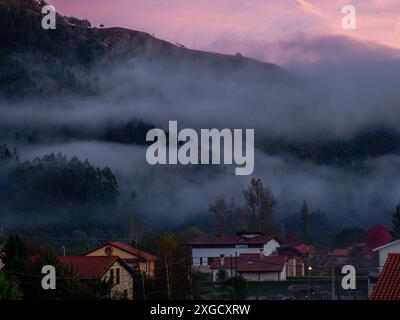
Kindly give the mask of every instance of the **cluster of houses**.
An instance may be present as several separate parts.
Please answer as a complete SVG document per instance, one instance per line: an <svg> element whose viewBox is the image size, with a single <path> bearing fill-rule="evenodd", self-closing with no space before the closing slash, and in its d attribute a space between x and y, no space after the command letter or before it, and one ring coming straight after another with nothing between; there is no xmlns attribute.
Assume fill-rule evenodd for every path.
<svg viewBox="0 0 400 320"><path fill-rule="evenodd" d="M192 269L211 274L212 281L219 281L221 270L225 271L226 276L231 277L238 275L249 281L285 281L289 277L302 277L309 273L312 268L311 260L318 256L318 252L314 247L305 244L291 245L282 242L276 238L254 233L226 236L199 236L189 243L192 249ZM80 279L84 281L93 279L106 280L111 280L113 284L111 294L113 298L134 299L134 276L145 275L149 278L154 278L157 257L137 248L136 243L128 244L117 241L104 243L82 256L63 256L59 258L61 264L71 266L75 269ZM369 254L374 255L379 260L378 279L374 284L370 293L370 300L400 300L400 239L372 250ZM335 249L327 253L328 261L333 265L338 266L345 265L351 250L356 246L361 246L365 244L357 244L349 248ZM2 260L3 256L0 251L0 271L3 266Z"/></svg>
<svg viewBox="0 0 400 320"><path fill-rule="evenodd" d="M192 254L193 268L202 272L211 272L213 281L218 281L218 272L222 269L226 271L229 276L240 275L245 279L251 281L283 281L288 277L305 276L305 267L310 256L315 250L313 247L305 245L291 246L283 243L276 238L254 233L251 234L242 234L231 236L204 236L194 239L190 244L192 248Z"/></svg>
<svg viewBox="0 0 400 320"><path fill-rule="evenodd" d="M154 279L155 269L155 264L158 257L137 248L136 242L130 245L123 242L116 241L102 244L84 255L80 256L63 256L59 257L59 262L65 266L71 267L76 271L77 275L82 282L94 280L99 280L112 281L111 297L114 299L128 299L132 300L134 297L134 277L139 275ZM2 254L0 251L0 271L3 267L2 258Z"/></svg>
<svg viewBox="0 0 400 320"><path fill-rule="evenodd" d="M283 281L290 277L301 277L313 269L311 261L320 254L314 247L305 244L293 245L286 244L273 237L266 236L259 234L240 234L236 236L204 236L194 239L190 244L192 248L193 269L212 273L212 281L217 281L221 270L225 270L228 276L240 275L248 281ZM373 300L400 300L400 239L371 250L364 250L370 259L376 258L379 264L377 281L373 283L369 297ZM348 264L348 259L352 251L356 247L366 248L365 243L358 243L348 248L334 249L326 254L326 265L335 266L343 266Z"/></svg>

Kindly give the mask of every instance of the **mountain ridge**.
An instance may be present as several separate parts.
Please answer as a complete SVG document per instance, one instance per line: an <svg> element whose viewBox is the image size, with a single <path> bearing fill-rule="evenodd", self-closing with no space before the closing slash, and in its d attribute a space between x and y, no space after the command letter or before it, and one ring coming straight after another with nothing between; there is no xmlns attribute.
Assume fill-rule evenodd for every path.
<svg viewBox="0 0 400 320"><path fill-rule="evenodd" d="M39 94L44 91L47 95L52 91L58 93L67 86L75 93L79 87L85 87L85 84L70 84L78 81L79 77L72 68L79 67L89 70L94 64L104 63L103 58L114 61L137 57L146 57L146 59L166 59L169 65L174 66L186 61L200 68L211 67L218 76L228 76L238 70L246 69L253 77L257 77L260 81L279 80L287 81L291 78L285 70L276 65L237 55L231 55L188 49L154 37L148 33L119 27L103 28L96 28L76 26L66 21L67 17L57 14L57 28L53 30L44 30L41 26L41 7L47 3L30 0L1 0L0 5L0 29L9 31L0 33L0 65L5 69L0 74L0 89L2 84L8 87L8 95L17 96L18 80L22 80L24 85L28 84L33 87L28 92ZM35 69L28 60L34 60L36 64L41 66L41 76L50 76L49 83L61 82L62 86L55 85L55 90L43 90L44 85L34 76ZM93 88L84 88L84 92L91 94ZM51 75L54 70L61 69L56 75ZM53 64L48 69L45 64ZM83 21L76 18L72 18L77 21Z"/></svg>

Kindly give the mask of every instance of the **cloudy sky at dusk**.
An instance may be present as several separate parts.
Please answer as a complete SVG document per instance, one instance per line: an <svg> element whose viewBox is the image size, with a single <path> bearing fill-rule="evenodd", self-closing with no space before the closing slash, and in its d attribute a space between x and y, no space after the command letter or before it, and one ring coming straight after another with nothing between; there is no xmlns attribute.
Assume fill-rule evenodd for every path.
<svg viewBox="0 0 400 320"><path fill-rule="evenodd" d="M118 26L154 33L157 37L173 42L179 42L190 48L231 53L239 52L258 58L263 58L259 51L270 47L265 45L281 41L289 41L303 37L312 37L330 35L345 35L361 41L372 41L391 47L400 48L400 0L254 0L145 0L49 0L61 14L87 18L96 26L103 22L107 27ZM341 26L342 6L352 4L357 9L357 30L343 30Z"/></svg>

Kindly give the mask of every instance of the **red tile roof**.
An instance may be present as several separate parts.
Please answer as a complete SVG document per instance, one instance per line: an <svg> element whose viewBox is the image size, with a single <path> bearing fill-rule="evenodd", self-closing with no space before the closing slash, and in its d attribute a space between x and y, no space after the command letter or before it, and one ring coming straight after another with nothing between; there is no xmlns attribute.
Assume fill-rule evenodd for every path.
<svg viewBox="0 0 400 320"><path fill-rule="evenodd" d="M239 258L233 257L224 257L224 267L221 267L221 258L219 257L213 259L210 268L213 269L218 269L225 268L230 269L231 267L239 272L280 272L283 270L285 263L287 259L286 256L262 256L261 258L259 254L240 254Z"/></svg>
<svg viewBox="0 0 400 320"><path fill-rule="evenodd" d="M235 269L237 268L237 262L240 258L241 257L235 258L237 257L225 257L224 260L224 265L222 268L221 263L221 258L219 257L215 257L217 258L213 258L213 259L210 266L211 269L223 269L225 268L232 269L230 268Z"/></svg>
<svg viewBox="0 0 400 320"><path fill-rule="evenodd" d="M123 242L117 241L111 241L113 242L104 243L88 253L87 254L87 255L92 252L107 246L113 246L119 249L131 254L140 258L142 258L148 261L153 261L157 260L157 256L151 254L134 247L131 246Z"/></svg>
<svg viewBox="0 0 400 320"><path fill-rule="evenodd" d="M315 254L317 250L312 246L304 244L302 244L294 246L294 248L303 254Z"/></svg>
<svg viewBox="0 0 400 320"><path fill-rule="evenodd" d="M331 251L328 255L328 256L337 257L347 257L349 254L351 250L351 248L346 248L342 249L335 249Z"/></svg>
<svg viewBox="0 0 400 320"><path fill-rule="evenodd" d="M283 270L285 263L287 259L286 256L263 256L261 260L259 254L242 254L242 259L239 261L237 270L240 272L280 272Z"/></svg>
<svg viewBox="0 0 400 320"><path fill-rule="evenodd" d="M383 269L379 277L377 284L374 286L372 294L370 300L400 300L400 254L396 253L390 253L387 259Z"/></svg>
<svg viewBox="0 0 400 320"><path fill-rule="evenodd" d="M72 265L77 272L79 277L82 279L100 279L111 267L117 261L121 259L117 257L107 256L63 256L58 258L61 264L67 266Z"/></svg>
<svg viewBox="0 0 400 320"><path fill-rule="evenodd" d="M270 236L258 235L251 237L236 235L238 236L201 236L196 238L189 243L192 245L229 245L252 244L257 244L262 245L268 242L273 239L279 242L276 238Z"/></svg>

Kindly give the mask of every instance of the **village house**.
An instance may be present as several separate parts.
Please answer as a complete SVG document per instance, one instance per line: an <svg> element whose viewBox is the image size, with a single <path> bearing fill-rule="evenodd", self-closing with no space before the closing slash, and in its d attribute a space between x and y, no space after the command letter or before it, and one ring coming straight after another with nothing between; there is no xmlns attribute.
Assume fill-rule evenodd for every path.
<svg viewBox="0 0 400 320"><path fill-rule="evenodd" d="M349 254L351 250L351 248L335 248L337 249L333 249L328 255L328 260L330 265L334 265L338 266L342 265L346 265Z"/></svg>
<svg viewBox="0 0 400 320"><path fill-rule="evenodd" d="M281 281L286 280L286 270L287 256L265 256L261 250L258 254L252 253L243 253L236 257L225 257L223 254L219 257L212 260L210 267L212 271L212 277L213 281L218 281L218 274L220 270L225 270L228 277L234 277L235 275L239 275L248 281Z"/></svg>
<svg viewBox="0 0 400 320"><path fill-rule="evenodd" d="M365 243L354 243L353 245L346 248L336 248L330 251L327 255L327 262L329 266L343 266L348 264L352 264L351 260L353 254L361 254L366 259L370 260L372 256L372 252Z"/></svg>
<svg viewBox="0 0 400 320"><path fill-rule="evenodd" d="M132 300L134 295L133 288L133 278L132 271L128 265L120 258L116 256L64 256L59 257L59 261L62 265L71 266L75 269L80 280L85 281L96 280L107 281L111 279L113 286L111 290L111 299L128 299Z"/></svg>
<svg viewBox="0 0 400 320"><path fill-rule="evenodd" d="M396 240L396 241L391 242L376 248L372 251L378 253L379 267L380 272L383 268L390 253L400 253L400 240Z"/></svg>
<svg viewBox="0 0 400 320"><path fill-rule="evenodd" d="M294 248L304 256L306 257L313 258L318 252L318 250L314 247L310 245L304 244L299 244L294 246Z"/></svg>
<svg viewBox="0 0 400 320"><path fill-rule="evenodd" d="M195 238L190 244L192 248L192 264L194 269L205 272L210 272L210 266L214 258L219 257L223 254L226 258L230 257L235 258L242 254L259 254L261 248L265 256L269 256L273 254L280 245L280 243L276 238L257 234L238 234L240 235L228 236L203 236Z"/></svg>
<svg viewBox="0 0 400 320"><path fill-rule="evenodd" d="M93 250L87 253L86 256L115 256L119 257L130 267L135 271L139 271L145 275L150 278L154 278L155 269L155 265L157 257L153 255L142 250L138 249L136 243L129 245L123 242L117 241L112 242L108 242L100 245Z"/></svg>
<svg viewBox="0 0 400 320"><path fill-rule="evenodd" d="M305 274L305 262L309 259L310 255L306 253L300 251L294 246L282 244L280 247L278 247L275 253L272 254L275 256L286 256L287 258L286 271L287 269L287 277L291 277L304 276Z"/></svg>
<svg viewBox="0 0 400 320"><path fill-rule="evenodd" d="M370 300L400 300L400 253L388 253L385 257L385 263L383 268L379 276L378 281L373 288Z"/></svg>

